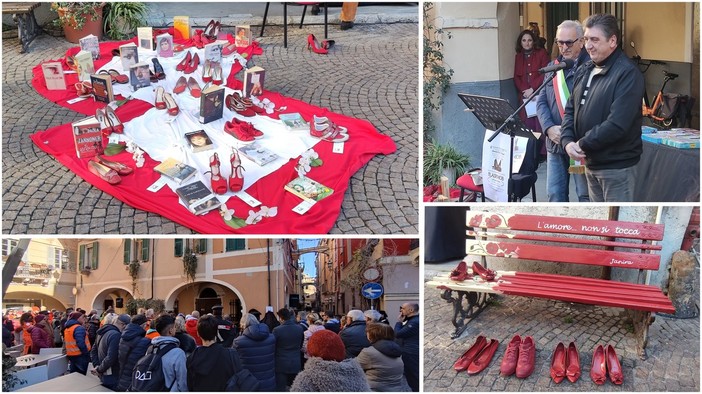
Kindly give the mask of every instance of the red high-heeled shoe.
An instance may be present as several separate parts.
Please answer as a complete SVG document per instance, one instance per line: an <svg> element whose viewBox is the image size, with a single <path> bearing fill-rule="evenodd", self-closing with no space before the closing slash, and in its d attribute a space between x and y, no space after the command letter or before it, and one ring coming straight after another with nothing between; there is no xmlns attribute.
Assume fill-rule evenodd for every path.
<svg viewBox="0 0 702 394"><path fill-rule="evenodd" d="M244 181L243 176L244 167L241 164L241 160L238 151L234 148L232 148L232 153L230 157L230 163L232 168L231 175L229 182L229 187L232 192L237 192L242 190Z"/></svg>
<svg viewBox="0 0 702 394"><path fill-rule="evenodd" d="M164 98L165 90L162 86L158 86L155 91L156 95L155 100L155 107L158 109L166 109L167 107Z"/></svg>
<svg viewBox="0 0 702 394"><path fill-rule="evenodd" d="M185 69L190 63L192 59L191 54L192 53L188 51L186 54L185 58L176 66L176 70L179 71L184 71Z"/></svg>
<svg viewBox="0 0 702 394"><path fill-rule="evenodd" d="M102 109L97 109L96 112L96 119L100 122L101 126L101 132L104 136L108 136L113 132L113 128L111 124L109 122L105 113Z"/></svg>
<svg viewBox="0 0 702 394"><path fill-rule="evenodd" d="M225 179L221 176L220 167L220 162L216 151L210 159L210 171L205 173L210 173L211 177L211 183L212 191L217 194L225 194L227 191L227 187Z"/></svg>
<svg viewBox="0 0 702 394"><path fill-rule="evenodd" d="M124 132L124 126L117 116L113 109L109 106L106 106L104 111L109 123L110 123L114 132L120 134Z"/></svg>
<svg viewBox="0 0 702 394"><path fill-rule="evenodd" d="M199 56L196 52L195 54L192 58L192 59L185 67L183 71L186 74L190 74L196 70L197 70L200 61Z"/></svg>
<svg viewBox="0 0 702 394"><path fill-rule="evenodd" d="M210 60L205 60L203 68L202 78L203 82L211 82L213 78L212 77L213 68L211 67L213 66Z"/></svg>
<svg viewBox="0 0 702 394"><path fill-rule="evenodd" d="M552 359L550 370L550 375L556 384L561 383L565 379L566 375L567 354L563 343L559 342L553 354Z"/></svg>
<svg viewBox="0 0 702 394"><path fill-rule="evenodd" d="M201 88L195 79L189 76L187 86L189 90L191 95L196 98L200 98L202 89Z"/></svg>
<svg viewBox="0 0 702 394"><path fill-rule="evenodd" d="M220 64L218 63L217 62L213 68L212 75L212 83L216 85L221 85L223 82L222 72L222 68Z"/></svg>
<svg viewBox="0 0 702 394"><path fill-rule="evenodd" d="M323 48L319 46L317 41L314 35L310 34L308 37L308 44L307 46L308 50L312 50L314 53L323 54L328 54L328 50Z"/></svg>
<svg viewBox="0 0 702 394"><path fill-rule="evenodd" d="M164 93L163 98L166 105L167 112L171 115L174 116L178 115L179 111L179 108L173 97L172 97L170 93Z"/></svg>
<svg viewBox="0 0 702 394"><path fill-rule="evenodd" d="M466 370L472 362L483 349L487 344L486 338L481 335L476 338L475 342L454 364L454 370L460 372Z"/></svg>
<svg viewBox="0 0 702 394"><path fill-rule="evenodd" d="M208 24L206 26L202 33L202 35L208 37L212 37L216 24L214 20L210 20Z"/></svg>
<svg viewBox="0 0 702 394"><path fill-rule="evenodd" d="M173 93L179 94L183 92L184 92L187 87L188 84L186 78L182 75L177 81L175 86L173 90Z"/></svg>

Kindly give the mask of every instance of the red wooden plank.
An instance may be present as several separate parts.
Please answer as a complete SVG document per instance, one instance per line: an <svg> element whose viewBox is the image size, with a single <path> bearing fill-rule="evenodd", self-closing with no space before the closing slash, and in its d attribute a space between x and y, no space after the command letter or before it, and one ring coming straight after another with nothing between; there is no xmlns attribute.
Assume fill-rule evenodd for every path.
<svg viewBox="0 0 702 394"><path fill-rule="evenodd" d="M608 241L592 238L581 238L559 237L528 234L513 234L489 232L477 232L472 230L468 230L466 235L478 238L483 238L486 236L490 238L511 239L550 242L569 243L583 245L591 245L609 247L616 247L645 250L663 250L661 245L625 242Z"/></svg>
<svg viewBox="0 0 702 394"><path fill-rule="evenodd" d="M503 214L491 212L468 211L466 215L466 226L471 227L500 228L506 228L518 230L583 235L601 236L634 239L655 240L663 240L664 224L655 224L580 218L515 214Z"/></svg>
<svg viewBox="0 0 702 394"><path fill-rule="evenodd" d="M593 288L613 290L636 294L646 293L655 296L659 294L663 294L659 288L653 286L641 285L630 283L588 278L590 281L581 281L579 277L563 277L563 279L521 275L504 275L499 278L510 283L534 283L538 285L542 285L554 287L577 288Z"/></svg>
<svg viewBox="0 0 702 394"><path fill-rule="evenodd" d="M555 291L537 290L526 288L519 288L518 286L506 287L498 285L495 289L505 294L532 297L552 299L564 301L614 307L619 307L654 312L675 313L675 308L671 305L659 305L642 302L621 302L610 296L600 297L596 295L582 296Z"/></svg>
<svg viewBox="0 0 702 394"><path fill-rule="evenodd" d="M655 286L607 280L592 278L576 277L563 275L527 272L517 272L513 275L503 275L502 278L511 278L515 277L520 278L527 278L535 280L561 283L565 285L572 283L579 283L585 285L609 287L626 288L643 292L647 291L661 293L661 290Z"/></svg>
<svg viewBox="0 0 702 394"><path fill-rule="evenodd" d="M510 242L499 242L466 240L466 254L482 255L487 256L516 258L521 259L592 265L607 266L621 268L658 270L660 256L656 255L626 252L579 248L573 248L557 246Z"/></svg>

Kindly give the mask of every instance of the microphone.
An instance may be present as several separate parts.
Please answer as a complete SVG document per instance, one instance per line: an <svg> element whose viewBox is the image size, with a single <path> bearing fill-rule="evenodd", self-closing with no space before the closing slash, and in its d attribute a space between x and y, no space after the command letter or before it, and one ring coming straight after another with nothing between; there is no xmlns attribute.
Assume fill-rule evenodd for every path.
<svg viewBox="0 0 702 394"><path fill-rule="evenodd" d="M565 69L565 70L569 69L573 67L575 63L575 61L571 59L565 59L561 62L550 66L543 67L537 71L541 74L543 74L560 70Z"/></svg>

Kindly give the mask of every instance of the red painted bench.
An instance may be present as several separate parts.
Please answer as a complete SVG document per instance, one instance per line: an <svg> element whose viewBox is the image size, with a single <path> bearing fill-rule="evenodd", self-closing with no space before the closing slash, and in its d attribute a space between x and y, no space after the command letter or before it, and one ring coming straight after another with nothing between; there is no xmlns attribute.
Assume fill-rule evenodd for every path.
<svg viewBox="0 0 702 394"><path fill-rule="evenodd" d="M456 331L452 336L457 337L465 330L467 322L483 310L490 294L513 295L551 299L569 302L630 309L634 311L634 324L639 354L644 359L649 326L653 321L652 313L659 312L673 314L675 310L670 299L657 287L645 284L646 270L659 270L660 256L655 252L662 248L653 242L663 240L664 225L592 219L467 211L466 263L470 267L476 256L481 256L482 264L487 267L486 257L502 257L516 260L518 264L522 261L534 261L559 264L580 264L606 267L602 275L608 278L610 267L639 270L636 283L535 272L509 271L497 271L496 281L486 282L477 277L464 282L450 281L447 276L441 276L428 283L444 290L442 298L454 303L454 324Z"/></svg>

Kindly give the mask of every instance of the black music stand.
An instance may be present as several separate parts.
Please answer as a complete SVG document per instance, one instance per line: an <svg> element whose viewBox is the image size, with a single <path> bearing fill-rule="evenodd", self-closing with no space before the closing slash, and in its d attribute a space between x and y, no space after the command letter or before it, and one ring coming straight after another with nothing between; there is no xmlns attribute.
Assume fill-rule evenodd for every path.
<svg viewBox="0 0 702 394"><path fill-rule="evenodd" d="M490 142L501 132L510 135L509 171L508 188L508 200L512 202L513 194L513 162L514 140L516 136L524 137L530 139L538 139L532 130L526 127L517 114L524 105L515 111L513 107L505 99L460 93L458 95L467 107L469 111L473 113L483 126L490 130L495 130L495 133L487 140Z"/></svg>

